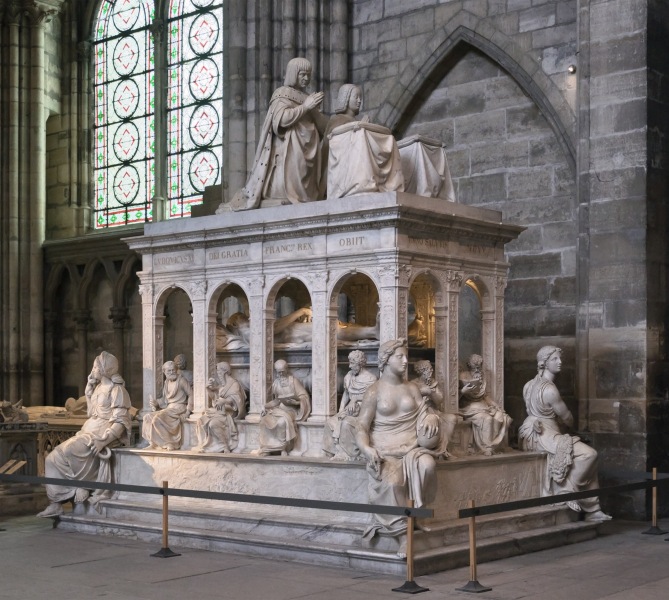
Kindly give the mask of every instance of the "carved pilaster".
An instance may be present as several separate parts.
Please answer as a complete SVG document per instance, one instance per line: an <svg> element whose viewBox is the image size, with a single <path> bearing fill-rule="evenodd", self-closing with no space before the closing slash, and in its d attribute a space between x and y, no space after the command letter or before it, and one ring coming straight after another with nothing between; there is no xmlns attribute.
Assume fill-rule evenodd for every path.
<svg viewBox="0 0 669 600"><path fill-rule="evenodd" d="M248 280L247 285L249 292L250 330L249 358L250 362L249 373L250 401L250 408L247 420L257 422L266 398L268 384L270 380L268 352L269 347L266 341L266 325L264 315L264 277L261 276Z"/></svg>

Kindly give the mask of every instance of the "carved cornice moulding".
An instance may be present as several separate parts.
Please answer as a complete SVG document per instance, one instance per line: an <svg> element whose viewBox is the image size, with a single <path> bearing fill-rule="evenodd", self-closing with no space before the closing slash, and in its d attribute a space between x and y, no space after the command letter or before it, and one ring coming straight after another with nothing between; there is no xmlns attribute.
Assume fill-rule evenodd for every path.
<svg viewBox="0 0 669 600"><path fill-rule="evenodd" d="M329 201L320 201L296 205L267 208L205 217L178 222L163 222L145 225L145 235L126 240L130 248L144 254L173 251L186 248L193 249L244 243L248 244L293 238L327 236L344 233L393 229L402 234L468 243L500 247L505 243L516 238L525 228L501 222L501 213L404 193L390 192L377 194L365 194Z"/></svg>

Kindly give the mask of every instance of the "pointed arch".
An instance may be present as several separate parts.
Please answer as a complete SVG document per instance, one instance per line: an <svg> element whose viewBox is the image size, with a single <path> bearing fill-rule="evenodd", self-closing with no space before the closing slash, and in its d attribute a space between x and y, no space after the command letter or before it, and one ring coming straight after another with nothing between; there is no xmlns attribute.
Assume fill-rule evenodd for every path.
<svg viewBox="0 0 669 600"><path fill-rule="evenodd" d="M576 116L557 86L541 69L540 65L523 50L509 37L465 11L461 11L444 27L435 31L435 40L417 53L405 68L381 107L377 111L375 121L387 126L398 134L402 133L416 109L438 85L443 77L468 47L476 48L502 67L514 80L523 91L537 106L554 132L572 172L575 173L576 153L574 140L575 136ZM486 32L485 38L479 31Z"/></svg>

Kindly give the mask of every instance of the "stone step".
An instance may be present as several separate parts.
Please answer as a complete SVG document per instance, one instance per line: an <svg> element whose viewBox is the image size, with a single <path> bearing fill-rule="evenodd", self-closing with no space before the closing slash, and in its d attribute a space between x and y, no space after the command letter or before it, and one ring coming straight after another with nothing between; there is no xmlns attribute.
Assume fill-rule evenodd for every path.
<svg viewBox="0 0 669 600"><path fill-rule="evenodd" d="M373 546L366 546L362 539L363 525L346 523L345 516L332 520L332 514L324 514L321 519L310 518L308 522L269 512L195 508L175 506L170 502L169 533L170 545L261 556L269 556L308 563L352 568L401 576L405 571L405 561L397 556L397 539L380 536L375 537ZM479 563L592 538L596 535L596 524L570 521L566 510L557 506L482 517L477 520L477 547ZM110 500L104 502L105 517L91 510L84 514L67 514L62 516L60 527L88 533L129 536L159 544L161 537L161 501L143 502ZM415 574L424 574L467 565L469 560L468 525L467 520L452 520L431 525L429 531L415 531Z"/></svg>

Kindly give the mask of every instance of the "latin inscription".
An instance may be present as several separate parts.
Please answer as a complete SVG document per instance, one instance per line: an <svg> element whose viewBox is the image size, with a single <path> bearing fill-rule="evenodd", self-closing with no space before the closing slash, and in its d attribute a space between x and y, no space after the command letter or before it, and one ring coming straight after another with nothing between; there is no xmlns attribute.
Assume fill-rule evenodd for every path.
<svg viewBox="0 0 669 600"><path fill-rule="evenodd" d="M268 245L264 247L264 256L273 256L293 253L298 252L313 252L313 242L300 242L298 243L284 243Z"/></svg>
<svg viewBox="0 0 669 600"><path fill-rule="evenodd" d="M428 239L420 238L415 238L409 237L409 242L413 245L417 247L435 250L436 249L444 250L448 250L449 246L448 242L441 240Z"/></svg>
<svg viewBox="0 0 669 600"><path fill-rule="evenodd" d="M365 236L357 236L355 237L346 237L339 240L339 247L343 248L346 247L350 247L363 246L365 241Z"/></svg>
<svg viewBox="0 0 669 600"><path fill-rule="evenodd" d="M248 250L245 248L238 248L236 249L231 249L213 250L208 252L208 260L213 261L226 261L230 260L248 258Z"/></svg>
<svg viewBox="0 0 669 600"><path fill-rule="evenodd" d="M481 256L490 255L492 248L480 245L466 245L465 247L471 254Z"/></svg>
<svg viewBox="0 0 669 600"><path fill-rule="evenodd" d="M178 255L158 256L154 258L154 265L159 266L173 266L190 265L194 263L194 257L191 253L187 255Z"/></svg>

